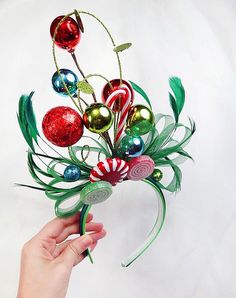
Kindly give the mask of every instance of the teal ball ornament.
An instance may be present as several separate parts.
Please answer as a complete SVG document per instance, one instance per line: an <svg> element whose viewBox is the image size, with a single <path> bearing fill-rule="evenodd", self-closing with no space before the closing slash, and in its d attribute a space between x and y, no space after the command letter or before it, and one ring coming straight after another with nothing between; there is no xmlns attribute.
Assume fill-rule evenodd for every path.
<svg viewBox="0 0 236 298"><path fill-rule="evenodd" d="M63 80L68 89L71 95L74 95L77 91L77 84L79 80L78 79L77 75L72 71L68 69L60 69L60 76L59 73L57 71L53 74L52 79L52 85L54 90L59 94L63 96L69 96L69 95L63 83Z"/></svg>
<svg viewBox="0 0 236 298"><path fill-rule="evenodd" d="M80 179L81 175L81 171L79 167L75 165L70 165L66 167L64 171L64 179L67 181L76 181Z"/></svg>
<svg viewBox="0 0 236 298"><path fill-rule="evenodd" d="M142 155L142 154L144 150L144 143L141 137L140 136L132 135L127 135L123 137L120 143L118 151L121 156L124 157L136 157Z"/></svg>

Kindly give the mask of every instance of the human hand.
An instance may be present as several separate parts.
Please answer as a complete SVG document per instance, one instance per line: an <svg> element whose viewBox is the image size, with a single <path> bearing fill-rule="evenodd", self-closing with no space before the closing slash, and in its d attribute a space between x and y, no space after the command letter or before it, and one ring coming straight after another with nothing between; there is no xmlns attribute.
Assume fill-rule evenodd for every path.
<svg viewBox="0 0 236 298"><path fill-rule="evenodd" d="M83 253L87 248L94 249L98 240L104 237L106 233L101 223L96 223L92 222L92 213L87 216L86 231L91 233L82 236L75 239L70 239L66 240L70 235L79 233L79 223L80 213L68 218L55 218L42 228L43 229L24 245L22 250L19 286L17 298L64 298L67 291L72 268L84 259L84 255Z"/></svg>

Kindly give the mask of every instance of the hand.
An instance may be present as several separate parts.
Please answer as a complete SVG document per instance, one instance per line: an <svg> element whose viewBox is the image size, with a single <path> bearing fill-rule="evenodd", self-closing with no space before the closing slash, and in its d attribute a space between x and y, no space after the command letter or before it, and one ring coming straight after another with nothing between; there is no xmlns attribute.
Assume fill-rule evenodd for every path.
<svg viewBox="0 0 236 298"><path fill-rule="evenodd" d="M20 277L18 293L17 297L20 298L60 298L65 297L67 291L72 268L84 259L84 254L82 254L87 248L94 249L98 240L104 237L106 233L101 223L96 223L92 222L92 213L87 216L86 231L91 233L72 239L66 240L70 235L79 233L79 223L80 212L74 216L67 218L56 218L43 227L43 229L29 241L24 246L22 250Z"/></svg>

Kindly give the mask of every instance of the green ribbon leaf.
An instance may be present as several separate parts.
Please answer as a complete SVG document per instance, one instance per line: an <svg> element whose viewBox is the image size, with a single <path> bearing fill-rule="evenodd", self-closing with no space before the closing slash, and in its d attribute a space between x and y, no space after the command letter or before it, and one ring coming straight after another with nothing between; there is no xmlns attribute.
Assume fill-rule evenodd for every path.
<svg viewBox="0 0 236 298"><path fill-rule="evenodd" d="M94 89L93 88L89 83L84 81L81 81L77 83L77 86L80 91L86 94L92 94L94 93Z"/></svg>
<svg viewBox="0 0 236 298"><path fill-rule="evenodd" d="M170 103L173 111L176 122L177 124L179 117L179 116L183 108L185 101L185 91L181 81L178 77L172 77L169 79L169 83L171 88L174 95L174 97L170 92L169 95Z"/></svg>
<svg viewBox="0 0 236 298"><path fill-rule="evenodd" d="M178 120L179 116L177 104L175 100L175 99L171 93L169 93L169 98L171 107L173 111L174 117L177 124L178 122Z"/></svg>
<svg viewBox="0 0 236 298"><path fill-rule="evenodd" d="M33 140L37 143L38 143L37 138L37 136L40 136L37 127L31 99L34 93L35 92L31 92L30 95L22 95L19 100L18 108L18 112L17 116L19 125L22 133L27 143L31 149L33 151L34 151L34 147Z"/></svg>
<svg viewBox="0 0 236 298"><path fill-rule="evenodd" d="M84 28L83 23L79 14L77 10L74 10L74 12L76 17L77 23L79 27L79 28L83 34L84 32Z"/></svg>
<svg viewBox="0 0 236 298"><path fill-rule="evenodd" d="M120 45L119 45L114 48L113 51L117 53L120 52L121 52L131 47L132 43L125 43Z"/></svg>
<svg viewBox="0 0 236 298"><path fill-rule="evenodd" d="M145 91L139 86L135 83L129 80L129 82L130 82L133 89L141 95L148 104L151 109L152 109L151 103Z"/></svg>

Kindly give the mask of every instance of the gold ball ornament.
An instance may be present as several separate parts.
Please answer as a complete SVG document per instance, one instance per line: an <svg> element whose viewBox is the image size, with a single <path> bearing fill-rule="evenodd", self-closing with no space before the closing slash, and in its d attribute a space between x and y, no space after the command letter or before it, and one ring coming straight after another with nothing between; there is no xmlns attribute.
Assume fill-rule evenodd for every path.
<svg viewBox="0 0 236 298"><path fill-rule="evenodd" d="M157 169L155 169L152 174L151 176L154 180L158 182L163 178L163 174L161 170Z"/></svg>
<svg viewBox="0 0 236 298"><path fill-rule="evenodd" d="M129 131L132 133L139 135L143 135L149 132L154 124L155 120L154 114L153 113L150 109L145 106L141 105L135 105L130 108L127 119L127 131Z"/></svg>
<svg viewBox="0 0 236 298"><path fill-rule="evenodd" d="M113 123L114 117L113 113L105 104L99 103L94 103L87 107L83 115L83 118L84 124L89 131L96 133L103 133L109 130Z"/></svg>

